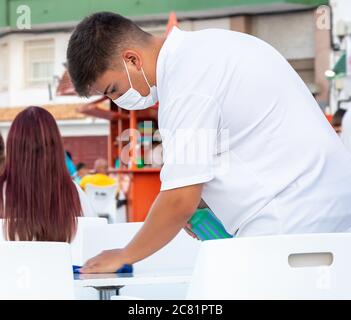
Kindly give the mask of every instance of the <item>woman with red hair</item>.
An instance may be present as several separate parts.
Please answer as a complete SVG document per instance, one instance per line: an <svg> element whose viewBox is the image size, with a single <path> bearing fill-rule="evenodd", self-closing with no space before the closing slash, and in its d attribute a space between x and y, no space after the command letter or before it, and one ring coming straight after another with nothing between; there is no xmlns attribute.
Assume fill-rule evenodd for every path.
<svg viewBox="0 0 351 320"><path fill-rule="evenodd" d="M4 232L7 240L33 241L55 241L68 242L72 241L75 235L77 224L77 217L84 215L91 215L88 200L82 190L72 181L65 164L62 140L55 120L49 112L39 107L29 107L17 115L13 122L8 135L6 147L6 157L3 172L0 177L0 218L4 219Z"/></svg>

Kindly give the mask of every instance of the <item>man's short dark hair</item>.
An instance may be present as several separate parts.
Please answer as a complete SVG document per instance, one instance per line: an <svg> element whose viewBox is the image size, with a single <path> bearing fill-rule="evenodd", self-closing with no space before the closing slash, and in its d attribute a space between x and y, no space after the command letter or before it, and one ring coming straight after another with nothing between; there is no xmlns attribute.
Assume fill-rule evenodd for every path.
<svg viewBox="0 0 351 320"><path fill-rule="evenodd" d="M141 29L132 21L120 15L110 12L99 12L85 18L77 25L70 38L67 51L67 64L69 73L73 84L77 93L81 96L90 96L89 88L106 70L111 69L117 65L121 65L122 61L118 61L118 53L131 43L142 45L150 39L151 35Z"/></svg>
<svg viewBox="0 0 351 320"><path fill-rule="evenodd" d="M332 120L332 125L335 126L341 126L342 124L342 120L346 112L346 110L341 108L337 110L334 114Z"/></svg>
<svg viewBox="0 0 351 320"><path fill-rule="evenodd" d="M79 162L76 166L76 170L78 171L84 168L86 168L86 164L82 162Z"/></svg>

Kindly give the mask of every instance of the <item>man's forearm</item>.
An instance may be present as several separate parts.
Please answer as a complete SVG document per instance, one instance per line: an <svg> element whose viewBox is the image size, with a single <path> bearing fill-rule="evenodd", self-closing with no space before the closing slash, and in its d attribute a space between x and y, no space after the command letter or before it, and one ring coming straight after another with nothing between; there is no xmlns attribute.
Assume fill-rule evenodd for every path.
<svg viewBox="0 0 351 320"><path fill-rule="evenodd" d="M171 198L166 194L160 193L156 199L141 229L127 246L123 250L125 254L126 262L131 264L143 259L151 255L163 247L173 239L186 224L195 210L200 200L202 186L189 186L190 195L193 200L189 202L189 200L182 200L182 197L179 198L175 197Z"/></svg>

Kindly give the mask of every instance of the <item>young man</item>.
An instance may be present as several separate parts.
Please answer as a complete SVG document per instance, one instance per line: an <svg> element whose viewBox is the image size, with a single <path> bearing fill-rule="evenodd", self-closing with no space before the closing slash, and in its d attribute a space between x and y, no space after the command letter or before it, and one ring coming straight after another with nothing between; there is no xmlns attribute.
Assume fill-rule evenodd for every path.
<svg viewBox="0 0 351 320"><path fill-rule="evenodd" d="M122 108L133 110L146 108L159 101L158 120L162 138L164 162L161 173L161 191L152 206L143 227L125 248L105 251L85 264L82 273L113 272L126 263L132 264L154 253L172 240L187 223L202 198L222 222L229 233L238 236L252 236L272 234L327 232L342 232L351 228L351 157L333 131L307 87L288 63L275 49L257 38L237 32L214 29L186 33L175 27L167 38L155 37L143 31L131 21L119 15L107 12L95 14L85 19L77 26L70 39L67 54L69 72L76 90L82 97L99 93L107 96Z"/></svg>

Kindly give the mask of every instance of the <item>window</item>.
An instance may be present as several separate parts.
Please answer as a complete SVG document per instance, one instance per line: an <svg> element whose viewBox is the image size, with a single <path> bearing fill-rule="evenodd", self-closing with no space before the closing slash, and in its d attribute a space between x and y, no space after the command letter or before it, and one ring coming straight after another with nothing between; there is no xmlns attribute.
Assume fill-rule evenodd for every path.
<svg viewBox="0 0 351 320"><path fill-rule="evenodd" d="M25 82L26 86L41 86L45 85L53 80L54 70L54 40L40 40L36 41L25 41L25 64L26 68L25 77Z"/></svg>
<svg viewBox="0 0 351 320"><path fill-rule="evenodd" d="M8 45L6 44L0 44L0 92L6 91L8 88L8 65L9 65L8 61L9 57L8 52Z"/></svg>

